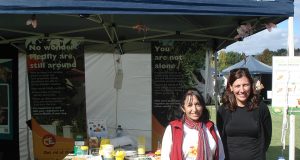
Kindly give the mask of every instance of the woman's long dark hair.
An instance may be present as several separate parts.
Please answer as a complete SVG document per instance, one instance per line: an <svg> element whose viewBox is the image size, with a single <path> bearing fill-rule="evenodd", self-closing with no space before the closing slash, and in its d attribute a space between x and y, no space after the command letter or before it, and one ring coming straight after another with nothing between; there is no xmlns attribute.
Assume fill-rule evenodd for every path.
<svg viewBox="0 0 300 160"><path fill-rule="evenodd" d="M202 114L199 120L199 121L203 122L207 122L210 118L210 115L208 109L207 110L206 105L203 97L199 91L197 89L193 88L190 88L186 90L184 95L181 100L180 107L180 108L179 108L183 117L184 113L181 109L182 106L183 109L185 102L185 101L188 96L192 96L194 95L198 100L200 104L203 108Z"/></svg>
<svg viewBox="0 0 300 160"><path fill-rule="evenodd" d="M237 104L235 95L232 92L230 88L236 80L240 78L245 77L249 80L250 86L250 94L247 101L246 106L247 106L249 111L253 110L253 109L257 108L259 100L259 96L255 91L255 86L252 78L247 68L238 68L230 71L230 74L227 83L226 89L224 95L222 99L222 103L223 103L225 107L231 111L235 111L238 105Z"/></svg>

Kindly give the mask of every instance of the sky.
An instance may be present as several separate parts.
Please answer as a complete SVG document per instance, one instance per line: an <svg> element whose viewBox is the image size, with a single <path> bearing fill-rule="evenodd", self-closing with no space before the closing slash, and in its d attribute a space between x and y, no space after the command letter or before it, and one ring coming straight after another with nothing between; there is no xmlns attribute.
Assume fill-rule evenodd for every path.
<svg viewBox="0 0 300 160"><path fill-rule="evenodd" d="M263 52L263 50L268 49L272 51L277 51L275 50L283 48L287 49L288 21L289 20L286 20L276 25L278 26L277 27L272 29L271 33L267 30L264 30L260 32L250 36L246 38L242 41L237 42L227 47L226 47L225 51L227 52L232 51L241 53L245 53L247 55L254 55L259 54ZM296 48L300 48L300 0L294 0L294 47Z"/></svg>

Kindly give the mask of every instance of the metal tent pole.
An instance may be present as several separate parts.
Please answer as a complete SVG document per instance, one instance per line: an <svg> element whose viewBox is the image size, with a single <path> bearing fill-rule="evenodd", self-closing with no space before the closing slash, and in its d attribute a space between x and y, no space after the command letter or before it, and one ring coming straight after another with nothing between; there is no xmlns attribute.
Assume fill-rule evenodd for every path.
<svg viewBox="0 0 300 160"><path fill-rule="evenodd" d="M295 160L295 115L292 114L294 113L291 113L290 118L290 127L289 144L289 160ZM293 33L294 35L293 24L294 22L293 17L289 17L288 22L288 54L290 58L294 57L294 40Z"/></svg>
<svg viewBox="0 0 300 160"><path fill-rule="evenodd" d="M213 51L214 55L214 64L215 70L214 68L215 72L214 75L215 83L214 88L215 92L214 97L215 102L216 114L219 108L219 103L218 98L219 90L218 86L219 86L217 79L218 74L217 67L218 66L217 63L218 63L217 59L218 55L217 51Z"/></svg>

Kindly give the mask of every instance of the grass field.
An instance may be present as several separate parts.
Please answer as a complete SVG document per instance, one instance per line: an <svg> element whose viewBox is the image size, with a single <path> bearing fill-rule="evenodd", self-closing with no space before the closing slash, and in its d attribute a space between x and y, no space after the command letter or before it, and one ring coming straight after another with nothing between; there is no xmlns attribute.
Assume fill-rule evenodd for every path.
<svg viewBox="0 0 300 160"><path fill-rule="evenodd" d="M271 109L272 123L272 139L271 144L268 150L267 155L267 160L277 160L278 156L280 156L282 153L281 135L282 117L282 113L274 112ZM295 149L295 160L300 159L300 140L299 136L300 132L300 115L296 115L295 122L295 132L296 137L295 144L296 148ZM286 160L290 159L289 158L288 154L289 152L289 145L288 147L289 141L289 127L288 130L286 134L286 146L284 150L283 149L283 154ZM215 107L213 106L208 106L211 116L211 121L212 119L215 123L216 118L216 114Z"/></svg>

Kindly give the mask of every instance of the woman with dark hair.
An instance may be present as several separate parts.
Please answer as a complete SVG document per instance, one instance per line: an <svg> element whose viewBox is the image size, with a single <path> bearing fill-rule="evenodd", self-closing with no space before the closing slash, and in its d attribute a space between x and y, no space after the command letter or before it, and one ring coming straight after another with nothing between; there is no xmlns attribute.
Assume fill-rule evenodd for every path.
<svg viewBox="0 0 300 160"><path fill-rule="evenodd" d="M222 142L216 127L213 122L209 120L209 112L205 105L204 99L201 94L197 90L192 88L187 90L184 95L181 101L180 108L182 112L182 118L177 120L172 121L167 127L164 134L162 142L161 155L161 160L223 160L225 155L224 156L223 146Z"/></svg>
<svg viewBox="0 0 300 160"><path fill-rule="evenodd" d="M239 68L231 70L227 83L226 89L222 100L223 104L218 110L217 115L217 126L221 136L224 147L226 158L228 160L262 160L266 159L265 155L271 141L272 129L272 123L270 113L268 107L264 103L260 101L258 92L255 88L253 80L247 68Z"/></svg>

